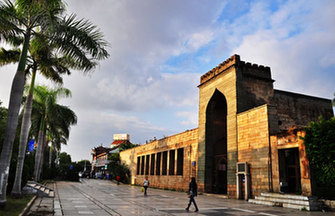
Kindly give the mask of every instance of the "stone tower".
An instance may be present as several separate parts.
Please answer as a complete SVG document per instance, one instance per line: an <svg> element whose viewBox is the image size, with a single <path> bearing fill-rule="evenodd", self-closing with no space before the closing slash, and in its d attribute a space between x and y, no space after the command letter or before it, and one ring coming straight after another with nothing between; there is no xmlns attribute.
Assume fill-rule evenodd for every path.
<svg viewBox="0 0 335 216"><path fill-rule="evenodd" d="M236 165L238 157L238 149L237 114L264 104L271 104L274 94L273 83L270 68L241 61L239 55L234 55L215 68L205 74L201 78L199 88L199 133L198 176L199 187L206 192L226 194L230 196L235 196L236 192Z"/></svg>

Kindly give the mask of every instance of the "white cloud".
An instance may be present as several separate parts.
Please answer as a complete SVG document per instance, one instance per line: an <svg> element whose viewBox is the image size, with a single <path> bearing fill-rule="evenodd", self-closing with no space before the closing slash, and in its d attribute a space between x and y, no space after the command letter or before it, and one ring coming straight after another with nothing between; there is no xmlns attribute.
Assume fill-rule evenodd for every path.
<svg viewBox="0 0 335 216"><path fill-rule="evenodd" d="M187 120L183 120L182 119L181 124L193 127L198 127L198 113L195 111L180 111L182 112L178 112L177 111L176 116L181 117L185 119Z"/></svg>
<svg viewBox="0 0 335 216"><path fill-rule="evenodd" d="M197 74L184 73L176 74L163 74L159 77L149 77L149 83L148 81L144 84L146 85L135 83L129 80L121 80L117 78L111 79L105 78L99 81L96 87L91 90L91 96L94 97L97 103L102 104L112 110L144 111L159 107L184 106L193 106L197 101L197 90L196 86L199 81L199 75ZM99 98L95 96L99 94Z"/></svg>
<svg viewBox="0 0 335 216"><path fill-rule="evenodd" d="M228 35L227 41L234 41L230 47L233 53L241 54L241 59L254 63L270 66L272 70L272 76L276 80L275 84L276 88L293 91L324 97L331 97L334 89L331 85L335 82L335 78L330 71L335 68L335 54L334 50L335 44L335 29L333 24L335 7L335 3L330 1L315 2L308 4L304 1L289 1L279 7L279 9L272 15L269 7L264 6L269 3L260 3L250 9L249 13L245 14L224 28L232 28ZM240 27L243 30L235 30Z"/></svg>

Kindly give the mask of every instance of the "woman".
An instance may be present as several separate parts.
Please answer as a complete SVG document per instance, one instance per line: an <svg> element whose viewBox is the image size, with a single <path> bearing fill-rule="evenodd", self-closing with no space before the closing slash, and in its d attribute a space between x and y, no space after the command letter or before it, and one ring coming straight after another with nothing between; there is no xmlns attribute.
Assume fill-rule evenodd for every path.
<svg viewBox="0 0 335 216"><path fill-rule="evenodd" d="M195 196L197 196L197 185L195 179L195 177L193 177L192 176L191 181L189 185L189 189L188 192L190 200L189 201L188 205L186 209L186 211L189 211L189 206L190 208L192 201L194 205L196 210L194 211L196 212L200 211L199 210L196 203L194 199Z"/></svg>
<svg viewBox="0 0 335 216"><path fill-rule="evenodd" d="M143 184L144 190L144 194L146 197L147 193L147 189L149 185L149 183L148 176L146 176Z"/></svg>

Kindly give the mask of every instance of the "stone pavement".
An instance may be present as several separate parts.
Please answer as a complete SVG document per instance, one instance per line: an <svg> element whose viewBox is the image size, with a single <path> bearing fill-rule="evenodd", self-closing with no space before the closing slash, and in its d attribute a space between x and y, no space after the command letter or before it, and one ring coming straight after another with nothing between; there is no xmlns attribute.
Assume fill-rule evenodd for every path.
<svg viewBox="0 0 335 216"><path fill-rule="evenodd" d="M139 187L126 185L116 185L110 181L90 179L82 179L81 183L75 182L57 182L55 188L56 192L54 201L55 207L55 215L65 215L69 216L76 215L94 215L98 216L111 215L124 215L128 216L135 215L202 215L219 216L224 215L260 216L291 215L295 216L302 215L322 215L326 216L330 215L334 216L335 212L309 212L283 208L279 207L273 207L251 204L245 201L221 198L203 195L199 195L196 199L200 211L195 214L193 205L187 213L185 209L188 203L188 199L186 193L149 188L148 191L148 196L144 196Z"/></svg>

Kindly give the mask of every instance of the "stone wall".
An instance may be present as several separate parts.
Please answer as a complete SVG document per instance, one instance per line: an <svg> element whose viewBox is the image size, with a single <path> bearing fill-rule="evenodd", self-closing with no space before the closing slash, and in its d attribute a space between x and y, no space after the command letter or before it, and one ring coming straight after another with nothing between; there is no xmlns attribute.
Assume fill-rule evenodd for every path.
<svg viewBox="0 0 335 216"><path fill-rule="evenodd" d="M237 115L238 141L238 162L247 162L249 163L251 183L251 195L258 195L262 192L269 190L270 172L268 168L270 164L269 155L269 139L268 116L268 105L263 105L244 112Z"/></svg>
<svg viewBox="0 0 335 216"><path fill-rule="evenodd" d="M191 177L196 177L197 171L198 145L198 128L190 130L158 140L127 150L121 152L120 155L121 161L129 166L131 170L131 183L139 185L143 183L145 176L149 178L151 187L181 190L187 190ZM166 151L168 152L167 163L167 175L162 175L162 157L161 155L160 170L160 174L157 175L155 167L153 175L150 171L152 166L151 159L151 155L155 155L155 166L156 168L157 153L162 153ZM144 174L137 174L137 163L138 157L147 159L147 155L150 155L149 160L149 169L147 173L145 165L144 167ZM183 171L182 175L178 175L177 171L178 149L183 149ZM169 168L170 160L169 153L171 150L175 150L174 165L174 170L173 175L170 171L170 166Z"/></svg>
<svg viewBox="0 0 335 216"><path fill-rule="evenodd" d="M298 94L279 90L275 90L273 102L276 106L278 114L278 122L280 130L286 131L294 127L298 128L302 128L309 124L310 121L317 121L320 115L327 119L334 116L332 106L331 100Z"/></svg>
<svg viewBox="0 0 335 216"><path fill-rule="evenodd" d="M275 136L271 136L270 141L271 139L272 165L273 192L279 192L280 190L279 167L278 150L283 149L298 148L299 152L300 174L301 191L302 195L308 196L312 195L311 180L309 164L305 149L305 145L303 144L303 140L299 137L304 137L305 133L304 131L293 128L289 129L291 130L281 132Z"/></svg>
<svg viewBox="0 0 335 216"><path fill-rule="evenodd" d="M274 80L272 80L270 67L265 67L262 65L247 63L243 62L245 61L241 61L236 65L237 75L237 110L238 113L242 112L264 104L271 104L273 97L273 84Z"/></svg>
<svg viewBox="0 0 335 216"><path fill-rule="evenodd" d="M239 114L237 115L238 128L238 162L247 162L250 164L251 182L251 196L259 195L261 192L270 191L279 192L280 188L278 154L278 149L285 149L298 148L299 152L300 173L301 191L303 195L312 195L309 165L303 142L304 141L299 138L304 136L304 132L302 130L294 129L276 134L277 135L270 135L269 125L271 113L269 111L272 107L267 105L263 105ZM271 157L269 154L269 150L271 150Z"/></svg>

